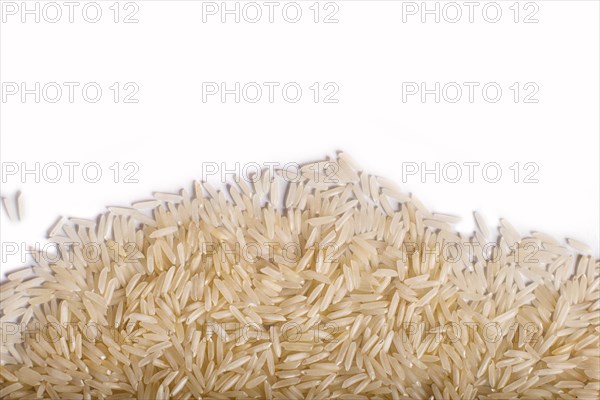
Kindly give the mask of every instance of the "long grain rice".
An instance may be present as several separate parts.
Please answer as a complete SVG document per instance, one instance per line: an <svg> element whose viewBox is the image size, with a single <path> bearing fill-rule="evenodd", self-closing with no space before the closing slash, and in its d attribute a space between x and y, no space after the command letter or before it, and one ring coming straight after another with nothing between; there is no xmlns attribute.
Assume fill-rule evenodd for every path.
<svg viewBox="0 0 600 400"><path fill-rule="evenodd" d="M343 152L338 158L302 166L300 176L286 186L281 170L274 177L263 170L252 183L236 178L225 193L205 182L194 184L195 195L154 192L154 199L135 203L130 207L110 207L97 221L61 218L48 234L62 249L51 261L40 257L36 266L10 274L0 288L0 398L31 398L76 399L306 398L311 399L431 399L596 398L600 395L600 262L583 243L567 238L567 248L550 236L536 232L524 238L507 221L501 220L497 239L478 213L474 213L477 229L470 237L455 231L455 216L430 212L415 196L406 194L391 181L364 173ZM96 245L98 257L91 257L81 249ZM495 248L487 254L481 248L487 244ZM449 247L461 253L443 252Z"/></svg>
<svg viewBox="0 0 600 400"><path fill-rule="evenodd" d="M17 222L19 219L19 215L18 206L13 199L6 197L2 197L2 204L6 214L9 220L13 222Z"/></svg>

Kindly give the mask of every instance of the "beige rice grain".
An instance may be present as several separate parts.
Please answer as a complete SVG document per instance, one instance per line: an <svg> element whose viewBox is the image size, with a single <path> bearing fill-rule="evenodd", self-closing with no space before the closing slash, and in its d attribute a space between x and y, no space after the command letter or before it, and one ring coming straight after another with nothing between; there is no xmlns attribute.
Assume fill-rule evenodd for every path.
<svg viewBox="0 0 600 400"><path fill-rule="evenodd" d="M294 182L284 182L285 172L258 171L253 182L238 176L226 190L195 181L193 197L183 190L177 194L154 192L154 199L135 203L130 207L111 207L97 221L60 218L48 235L61 246L55 260L39 259L37 266L10 274L0 290L0 335L7 340L0 345L0 398L105 399L153 398L174 399L210 398L405 399L423 398L464 399L561 398L597 398L600 394L600 264L587 245L568 238L566 247L547 235L535 232L524 239L506 220L501 220L497 240L478 213L474 213L476 231L468 236L456 231L457 217L431 212L414 196L406 194L391 181L362 172L345 153L336 158L303 166ZM80 245L97 245L100 257L87 261ZM456 258L442 252L449 244L461 251ZM13 330L20 323L28 326L27 336ZM482 247L494 243L488 258ZM535 257L529 257L528 246L536 247ZM127 244L136 244L133 254Z"/></svg>

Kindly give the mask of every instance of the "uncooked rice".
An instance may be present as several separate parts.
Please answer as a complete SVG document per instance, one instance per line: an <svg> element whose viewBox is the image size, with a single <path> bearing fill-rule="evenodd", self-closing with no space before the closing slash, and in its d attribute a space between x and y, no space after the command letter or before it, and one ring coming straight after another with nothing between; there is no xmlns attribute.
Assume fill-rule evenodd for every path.
<svg viewBox="0 0 600 400"><path fill-rule="evenodd" d="M569 238L567 247L540 231L525 237L503 219L495 235L476 212L477 231L467 236L453 228L457 217L430 212L414 195L407 195L387 179L367 175L343 152L338 158L301 167L299 178L286 182L284 170L271 177L266 170L252 182L236 178L225 191L196 181L193 196L183 189L179 194L154 193L154 199L135 203L131 207L111 207L95 221L61 218L50 231L50 238L61 250L51 258L37 253L36 265L10 274L0 288L0 399L221 399L244 398L302 399L428 399L597 398L600 394L600 264L586 245Z"/></svg>
<svg viewBox="0 0 600 400"><path fill-rule="evenodd" d="M8 197L2 197L2 204L6 214L9 220L13 222L16 222L20 220L23 212L23 204L22 195L19 191L15 196L14 200Z"/></svg>
<svg viewBox="0 0 600 400"><path fill-rule="evenodd" d="M23 192L19 191L16 196L17 213L19 221L22 221L24 218L25 207L24 204L24 199Z"/></svg>

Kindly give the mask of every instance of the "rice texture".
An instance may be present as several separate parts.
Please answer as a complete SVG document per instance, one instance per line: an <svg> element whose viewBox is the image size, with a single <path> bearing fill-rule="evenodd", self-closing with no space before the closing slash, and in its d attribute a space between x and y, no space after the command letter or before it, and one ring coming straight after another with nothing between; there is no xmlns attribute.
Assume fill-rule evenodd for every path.
<svg viewBox="0 0 600 400"><path fill-rule="evenodd" d="M195 181L193 193L154 193L154 199L135 203L130 207L112 207L95 221L61 218L49 233L60 250L58 254L37 253L35 266L10 274L0 288L0 398L13 399L335 399L550 399L599 398L600 390L600 263L583 243L570 239L567 246L541 232L522 235L504 219L494 231L475 213L477 230L469 236L455 230L456 217L431 212L412 194L406 194L391 181L361 172L354 161L343 152L337 158L303 166L292 180L285 171L263 172L251 182L237 177L223 190Z"/></svg>

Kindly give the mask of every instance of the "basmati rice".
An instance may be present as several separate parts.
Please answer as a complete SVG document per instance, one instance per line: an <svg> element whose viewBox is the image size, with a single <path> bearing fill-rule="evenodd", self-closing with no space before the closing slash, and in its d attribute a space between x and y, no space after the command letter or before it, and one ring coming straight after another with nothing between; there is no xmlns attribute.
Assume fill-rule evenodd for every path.
<svg viewBox="0 0 600 400"><path fill-rule="evenodd" d="M7 197L2 197L2 203L4 207L3 207L8 218L11 222L15 222L19 221L19 218L18 201L16 205L15 202L11 199Z"/></svg>
<svg viewBox="0 0 600 400"><path fill-rule="evenodd" d="M138 202L129 207L112 207L95 221L60 218L48 235L62 247L53 260L39 259L36 266L12 273L0 288L0 398L103 399L277 398L338 399L427 399L597 398L600 394L600 264L585 244L567 238L568 249L546 234L536 233L524 238L506 221L501 219L498 239L476 212L476 232L468 237L453 229L458 217L430 212L414 195L405 194L391 181L362 172L343 152L338 158L302 166L300 177L286 185L279 170L275 177L262 170L251 183L237 177L225 193L204 182L195 184L195 195L154 192L154 199Z"/></svg>
<svg viewBox="0 0 600 400"><path fill-rule="evenodd" d="M20 220L21 222L24 218L25 209L23 193L19 191L16 196L17 214L19 222Z"/></svg>

